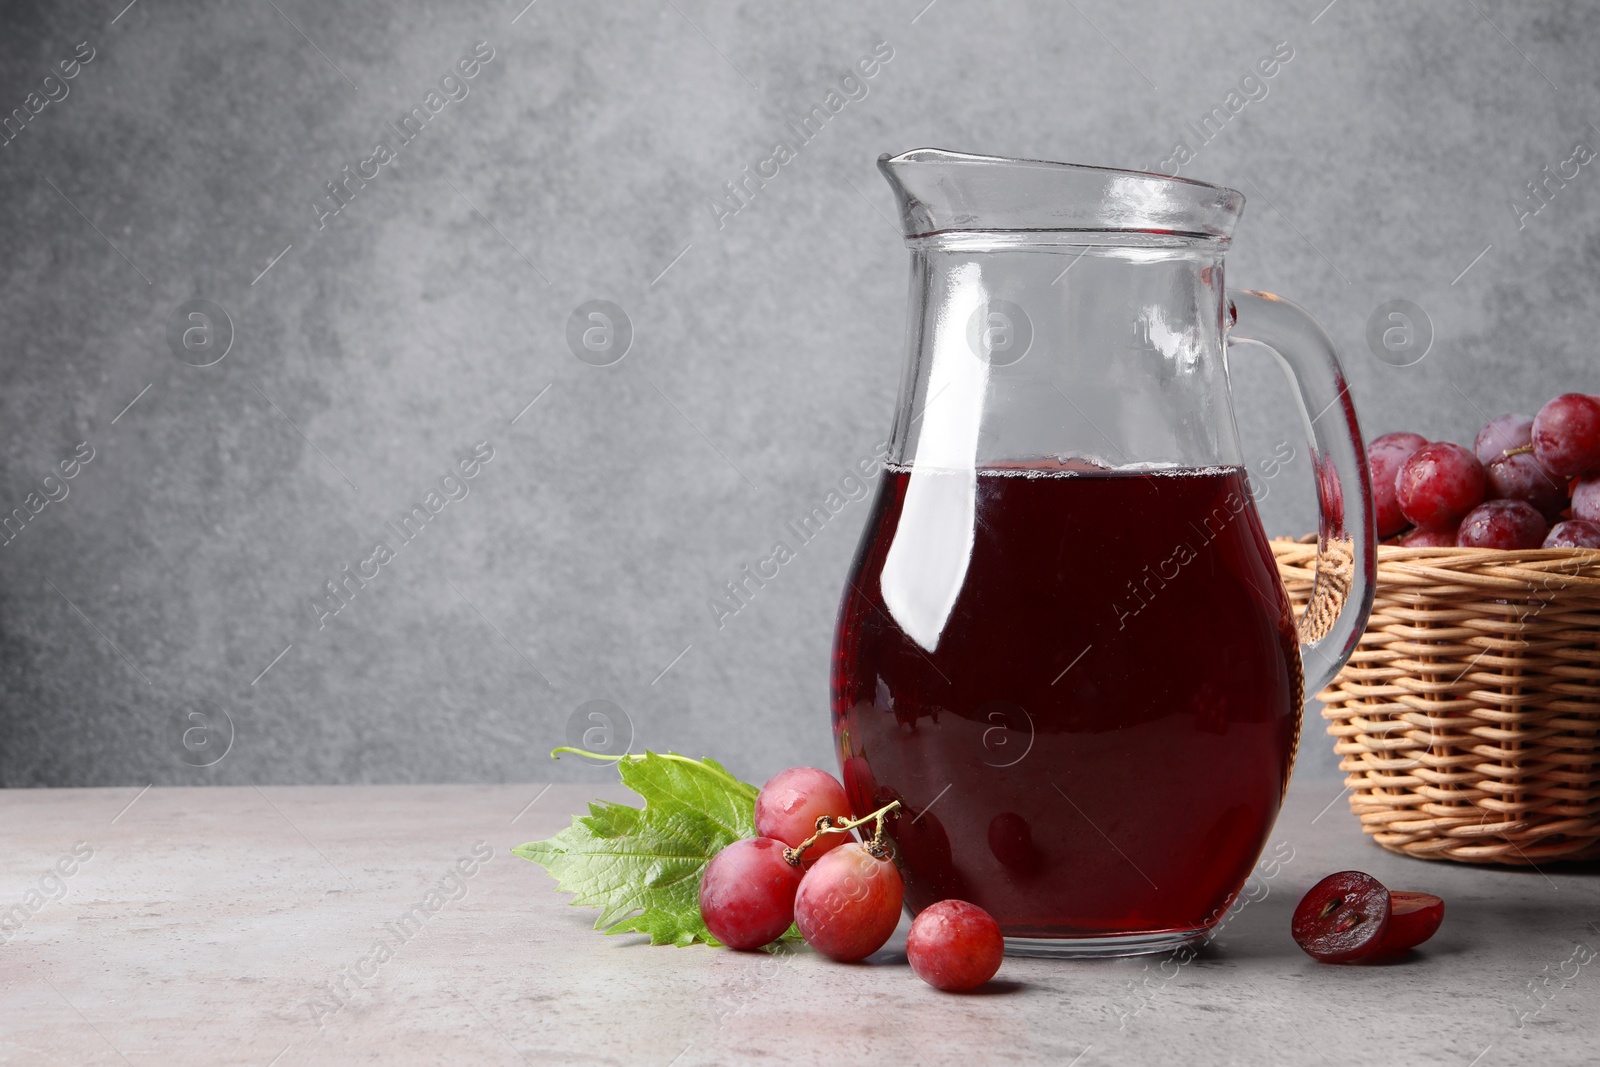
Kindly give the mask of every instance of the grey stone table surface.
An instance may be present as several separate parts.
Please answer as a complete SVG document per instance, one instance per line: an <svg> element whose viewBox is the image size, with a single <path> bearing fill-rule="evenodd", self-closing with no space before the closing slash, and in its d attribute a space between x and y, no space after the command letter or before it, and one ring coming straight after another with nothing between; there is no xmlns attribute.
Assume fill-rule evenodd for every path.
<svg viewBox="0 0 1600 1067"><path fill-rule="evenodd" d="M1448 1067L1594 1063L1600 1054L1600 938L1600 880L1592 869L1509 870L1424 862L1388 855L1367 842L1326 778L1297 779L1259 870L1219 938L1191 963L1159 958L1081 962L1010 959L983 995L941 995L915 978L904 962L904 927L888 947L861 965L835 965L803 949L777 956L696 948L652 948L634 936L605 938L590 928L594 913L569 906L542 870L510 854L515 845L557 832L592 795L627 797L619 787L587 785L236 787L0 791L0 1062L28 1064L252 1064L261 1067L353 1063L702 1065L727 1063L1098 1064L1436 1064ZM1292 904L1322 874L1355 866L1395 886L1437 892L1449 903L1444 929L1422 950L1391 966L1328 967L1304 957L1287 935Z"/></svg>

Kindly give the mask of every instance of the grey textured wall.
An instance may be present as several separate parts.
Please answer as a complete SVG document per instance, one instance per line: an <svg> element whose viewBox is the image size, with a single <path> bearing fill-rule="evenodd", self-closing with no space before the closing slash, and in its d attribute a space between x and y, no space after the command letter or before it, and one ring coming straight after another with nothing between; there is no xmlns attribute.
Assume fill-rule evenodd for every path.
<svg viewBox="0 0 1600 1067"><path fill-rule="evenodd" d="M471 2L102 0L5 8L0 43L0 110L27 118L1 150L0 509L44 505L0 550L0 782L8 785L537 779L602 773L545 755L587 700L625 708L641 745L715 755L753 779L799 760L828 764L827 661L837 592L866 508L853 502L747 607L718 628L706 601L768 548L785 521L813 508L887 429L900 373L906 261L874 161L879 152L926 145L1120 166L1161 167L1184 139L1196 150L1181 173L1239 187L1250 201L1229 265L1233 285L1281 291L1316 312L1340 344L1365 427L1468 439L1483 418L1579 385L1595 392L1600 182L1591 163L1535 204L1524 186L1600 140L1600 28L1586 5L1350 0L1247 4L937 3ZM715 208L724 183L754 165L880 41L894 56L737 214ZM477 476L443 482L436 519L320 628L323 583L368 560L395 520L466 460ZM1274 368L1241 360L1235 374L1239 421L1252 458L1300 432ZM566 339L573 310L595 298L622 307L634 331L627 357L607 367L578 360ZM1414 301L1432 321L1432 347L1378 360L1365 342L1373 310L1394 298ZM1274 479L1262 509L1272 534L1310 529L1313 505L1303 462ZM1207 143L1189 129L1282 41L1294 54ZM408 144L391 124L432 102L438 111ZM335 215L324 183L367 172ZM427 98L473 48L488 60ZM185 320L197 299L227 315Z"/></svg>

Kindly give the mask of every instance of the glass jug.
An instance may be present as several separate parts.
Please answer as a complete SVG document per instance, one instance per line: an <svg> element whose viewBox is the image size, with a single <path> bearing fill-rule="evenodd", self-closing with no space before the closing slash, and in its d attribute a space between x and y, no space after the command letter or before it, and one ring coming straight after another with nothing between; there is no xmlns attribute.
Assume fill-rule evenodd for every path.
<svg viewBox="0 0 1600 1067"><path fill-rule="evenodd" d="M834 729L845 784L857 816L899 799L903 810L889 823L912 912L954 896L992 912L1014 954L1089 956L1163 951L1200 940L1227 910L1259 858L1283 798L1297 745L1302 698L1326 685L1354 647L1371 605L1374 551L1368 478L1359 428L1330 339L1304 310L1272 294L1225 290L1222 261L1244 201L1235 190L1160 175L923 149L878 161L898 199L912 272L906 364L885 470L841 600L832 675ZM1308 611L1294 618L1252 500L1230 405L1225 348L1250 341L1274 353L1297 388L1310 441L1321 512L1317 581Z"/></svg>

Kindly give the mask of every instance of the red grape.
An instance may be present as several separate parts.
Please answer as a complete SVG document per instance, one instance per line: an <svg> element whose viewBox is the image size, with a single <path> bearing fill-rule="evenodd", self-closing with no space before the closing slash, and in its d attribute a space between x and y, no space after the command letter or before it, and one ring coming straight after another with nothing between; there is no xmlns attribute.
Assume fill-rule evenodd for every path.
<svg viewBox="0 0 1600 1067"><path fill-rule="evenodd" d="M926 891L937 897L962 899L974 895L954 857L955 853L948 833L936 812L926 809L918 810L895 794L887 799L901 799L902 806L886 825L899 856L912 869L923 873Z"/></svg>
<svg viewBox="0 0 1600 1067"><path fill-rule="evenodd" d="M1600 473L1579 480L1573 487L1571 495L1571 512L1573 518L1594 522L1600 522Z"/></svg>
<svg viewBox="0 0 1600 1067"><path fill-rule="evenodd" d="M883 805L873 803L878 789L875 777L865 758L859 755L853 755L843 761L841 776L850 805L851 817L860 817Z"/></svg>
<svg viewBox="0 0 1600 1067"><path fill-rule="evenodd" d="M1553 527L1543 543L1544 548L1600 548L1600 522L1578 519L1562 521Z"/></svg>
<svg viewBox="0 0 1600 1067"><path fill-rule="evenodd" d="M1437 896L1420 892L1390 891L1390 903L1389 924L1383 940L1383 950L1388 951L1404 951L1425 942L1437 932L1444 916L1444 902Z"/></svg>
<svg viewBox="0 0 1600 1067"><path fill-rule="evenodd" d="M1420 435L1406 432L1396 432L1379 436L1366 447L1371 482L1377 533L1379 537L1386 537L1398 532L1409 524L1401 513L1395 494L1395 480L1401 465L1415 452L1429 442Z"/></svg>
<svg viewBox="0 0 1600 1067"><path fill-rule="evenodd" d="M1478 459L1485 465L1500 457L1507 451L1530 444L1533 420L1527 416L1519 414L1503 414L1492 419L1479 430L1474 442L1474 451Z"/></svg>
<svg viewBox="0 0 1600 1067"><path fill-rule="evenodd" d="M1467 512L1483 500L1486 487L1486 477L1482 465L1471 452L1451 442L1435 442L1424 446L1407 459L1401 467L1396 478L1396 496L1402 513L1412 524L1431 529L1444 529L1456 526Z"/></svg>
<svg viewBox="0 0 1600 1067"><path fill-rule="evenodd" d="M1322 962L1341 963L1359 959L1381 949L1389 922L1390 892L1378 880L1362 872L1344 871L1323 878L1300 901L1293 914L1291 928L1294 939L1305 952Z"/></svg>
<svg viewBox="0 0 1600 1067"><path fill-rule="evenodd" d="M794 918L802 936L816 951L839 962L853 962L864 958L882 947L893 933L900 917L904 890L902 876L892 861L871 856L864 844L851 842L821 857L803 876L794 901Z"/></svg>
<svg viewBox="0 0 1600 1067"><path fill-rule="evenodd" d="M1548 532L1548 523L1533 506L1521 500L1491 500L1476 507L1464 518L1456 534L1456 541L1459 546L1508 550L1539 548Z"/></svg>
<svg viewBox="0 0 1600 1067"><path fill-rule="evenodd" d="M1565 479L1555 477L1543 469L1531 452L1499 457L1488 463L1486 470L1488 498L1519 500L1527 502L1548 519L1556 517L1566 506Z"/></svg>
<svg viewBox="0 0 1600 1067"><path fill-rule="evenodd" d="M1032 839L1031 828L1023 816L1014 812L1002 812L991 820L987 833L987 840L990 851L1000 863L1019 874L1033 874L1042 868L1044 857Z"/></svg>
<svg viewBox="0 0 1600 1067"><path fill-rule="evenodd" d="M1553 398L1544 405L1534 419L1531 437L1535 455L1544 468L1558 477L1569 477L1600 469L1600 398L1578 393L1569 393Z"/></svg>
<svg viewBox="0 0 1600 1067"><path fill-rule="evenodd" d="M702 917L710 933L725 945L737 949L757 949L772 942L785 932L794 918L795 897L802 880L802 870L789 864L782 856L786 843L766 836L736 841L720 851L709 863L700 881L699 902Z"/></svg>
<svg viewBox="0 0 1600 1067"><path fill-rule="evenodd" d="M938 989L953 992L967 991L982 985L995 975L1003 961L1004 943L999 926L987 911L968 902L950 899L935 903L916 916L907 937L907 955L911 968L921 979Z"/></svg>
<svg viewBox="0 0 1600 1067"><path fill-rule="evenodd" d="M780 840L792 847L797 847L814 834L818 817L822 815L848 817L850 808L844 788L836 778L822 770L809 767L793 767L782 771L767 781L758 794L754 811L754 822L758 834ZM803 865L809 867L820 856L851 839L847 833L821 835L803 855Z"/></svg>
<svg viewBox="0 0 1600 1067"><path fill-rule="evenodd" d="M1427 548L1440 547L1457 547L1455 530L1433 530L1420 528L1413 530L1404 537L1401 542L1401 547Z"/></svg>
<svg viewBox="0 0 1600 1067"><path fill-rule="evenodd" d="M1402 451L1407 456L1429 443L1428 439L1422 435L1407 431L1397 431L1384 434L1372 440L1368 445L1369 453L1375 449L1394 450Z"/></svg>

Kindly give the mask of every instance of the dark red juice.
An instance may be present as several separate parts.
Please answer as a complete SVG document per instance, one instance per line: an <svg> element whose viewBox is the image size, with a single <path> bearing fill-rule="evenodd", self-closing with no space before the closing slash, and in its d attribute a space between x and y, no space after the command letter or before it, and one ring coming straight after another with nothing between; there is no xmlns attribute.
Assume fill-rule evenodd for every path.
<svg viewBox="0 0 1600 1067"><path fill-rule="evenodd" d="M1298 649L1289 608L1241 468L1129 473L1067 470L1053 464L972 472L886 469L844 595L835 646L832 707L844 778L858 815L898 798L906 813L889 826L905 871L907 901L915 911L946 897L964 898L989 910L1009 937L1094 937L1202 929L1220 917L1249 874L1271 830L1289 774L1301 700Z"/></svg>

